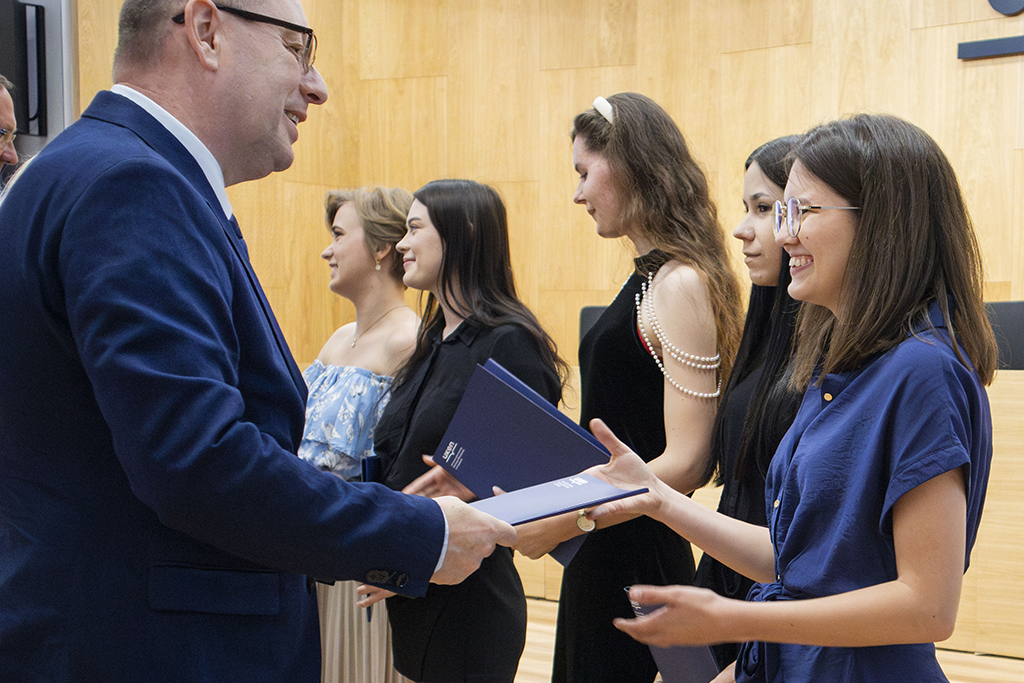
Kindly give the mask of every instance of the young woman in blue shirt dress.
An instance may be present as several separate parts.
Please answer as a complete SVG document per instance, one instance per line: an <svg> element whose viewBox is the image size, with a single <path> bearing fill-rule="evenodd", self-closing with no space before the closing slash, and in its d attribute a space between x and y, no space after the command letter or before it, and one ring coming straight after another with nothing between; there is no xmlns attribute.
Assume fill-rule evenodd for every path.
<svg viewBox="0 0 1024 683"><path fill-rule="evenodd" d="M991 459L991 420L985 388L993 378L998 353L982 302L981 255L954 171L935 141L917 127L894 117L860 115L814 128L793 151L795 159L777 216L777 241L789 253L792 297L805 302L799 322L792 383L806 392L795 421L778 448L768 474L766 496L767 529L724 517L678 494L662 483L600 423L593 428L616 456L601 472L616 484L646 484L652 493L598 508L591 517L638 510L664 522L721 561L759 582L747 601L731 600L694 587L635 587L630 595L640 603L666 605L648 619L616 621L617 626L637 639L655 645L746 641L736 665L717 680L760 681L944 681L933 647L953 632L962 583L980 520Z"/></svg>

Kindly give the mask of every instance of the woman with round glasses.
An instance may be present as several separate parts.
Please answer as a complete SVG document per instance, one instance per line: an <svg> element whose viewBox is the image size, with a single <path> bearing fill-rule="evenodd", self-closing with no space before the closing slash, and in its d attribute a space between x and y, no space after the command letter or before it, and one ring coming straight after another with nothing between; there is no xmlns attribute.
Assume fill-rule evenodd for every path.
<svg viewBox="0 0 1024 683"><path fill-rule="evenodd" d="M663 484L601 424L594 428L616 456L598 472L616 484L647 485L652 493L598 508L593 517L642 511L668 523L716 558L760 582L745 603L690 587L638 587L630 596L642 603L667 605L647 619L616 624L639 640L658 645L746 640L734 673L738 681L945 681L933 645L953 632L963 577L978 530L991 458L991 420L985 387L993 378L998 350L982 302L981 255L954 171L936 143L920 129L895 117L862 115L814 128L798 145L786 189L786 204L795 199L801 212L788 211L777 239L790 256L791 295L802 301L792 383L806 393L796 417L771 462L766 491L767 530L712 513Z"/></svg>
<svg viewBox="0 0 1024 683"><path fill-rule="evenodd" d="M674 121L659 105L639 93L620 93L604 99L575 117L572 134L574 166L580 178L573 200L592 215L598 236L609 239L626 237L636 251L635 267L619 293L580 342L581 424L587 426L594 416L609 420L662 478L686 493L698 486L707 468L711 430L723 380L728 376L740 335L740 290L705 177ZM658 671L649 649L614 629L612 618L633 614L622 588L633 583L690 583L695 571L691 545L662 524L632 515L603 520L595 529L574 513L518 527L518 551L537 558L567 539L586 534L585 541L563 573L552 676L554 682L652 683Z"/></svg>
<svg viewBox="0 0 1024 683"><path fill-rule="evenodd" d="M732 233L741 243L752 286L743 334L732 371L721 398L712 433L711 458L706 478L722 486L718 512L760 526L767 526L764 505L765 475L775 450L792 421L800 402L801 394L789 387L788 375L793 337L799 304L788 295L789 276L788 257L776 241L773 208L782 199L792 161L787 154L801 136L787 136L767 142L754 150L746 160L743 188L744 218ZM698 564L695 584L730 598L744 599L754 582L705 553ZM739 645L725 642L712 648L721 670L736 661Z"/></svg>

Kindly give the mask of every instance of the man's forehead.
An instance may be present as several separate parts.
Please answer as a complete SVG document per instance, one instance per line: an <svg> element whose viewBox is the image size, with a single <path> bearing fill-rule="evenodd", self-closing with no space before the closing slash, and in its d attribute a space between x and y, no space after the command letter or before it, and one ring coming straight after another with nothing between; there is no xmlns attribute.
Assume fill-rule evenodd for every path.
<svg viewBox="0 0 1024 683"><path fill-rule="evenodd" d="M308 26L308 24L304 10L299 0L264 0L255 11L303 26Z"/></svg>

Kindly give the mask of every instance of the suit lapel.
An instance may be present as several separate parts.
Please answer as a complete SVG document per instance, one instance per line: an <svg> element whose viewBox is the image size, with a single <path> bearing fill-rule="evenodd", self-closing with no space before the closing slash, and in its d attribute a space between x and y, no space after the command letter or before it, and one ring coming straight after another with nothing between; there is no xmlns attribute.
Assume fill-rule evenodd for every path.
<svg viewBox="0 0 1024 683"><path fill-rule="evenodd" d="M246 274L251 289L258 300L284 362L301 396L306 397L306 386L300 370L294 360L249 260L246 246L236 220L226 218L218 198L197 161L172 133L146 111L128 99L108 91L99 92L82 116L96 119L127 128L135 133L151 148L170 163L206 201L212 214L219 219L227 239Z"/></svg>
<svg viewBox="0 0 1024 683"><path fill-rule="evenodd" d="M232 216L230 220L222 221L225 233L237 257L242 265L253 291L259 301L265 317L273 333L280 352L300 394L305 395L306 387L305 382L299 369L292 356L267 299L249 260L246 246L236 219Z"/></svg>

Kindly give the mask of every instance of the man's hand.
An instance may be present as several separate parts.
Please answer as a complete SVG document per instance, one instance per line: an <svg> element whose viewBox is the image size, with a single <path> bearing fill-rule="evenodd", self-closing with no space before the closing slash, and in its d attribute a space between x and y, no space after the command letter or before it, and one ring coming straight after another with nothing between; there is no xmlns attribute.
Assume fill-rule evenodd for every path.
<svg viewBox="0 0 1024 683"><path fill-rule="evenodd" d="M460 582L476 570L483 559L491 554L497 545L512 546L516 543L516 532L512 526L489 515L481 512L454 497L445 496L435 499L447 519L449 532L447 550L440 569L432 575L431 582L438 584L455 584Z"/></svg>

